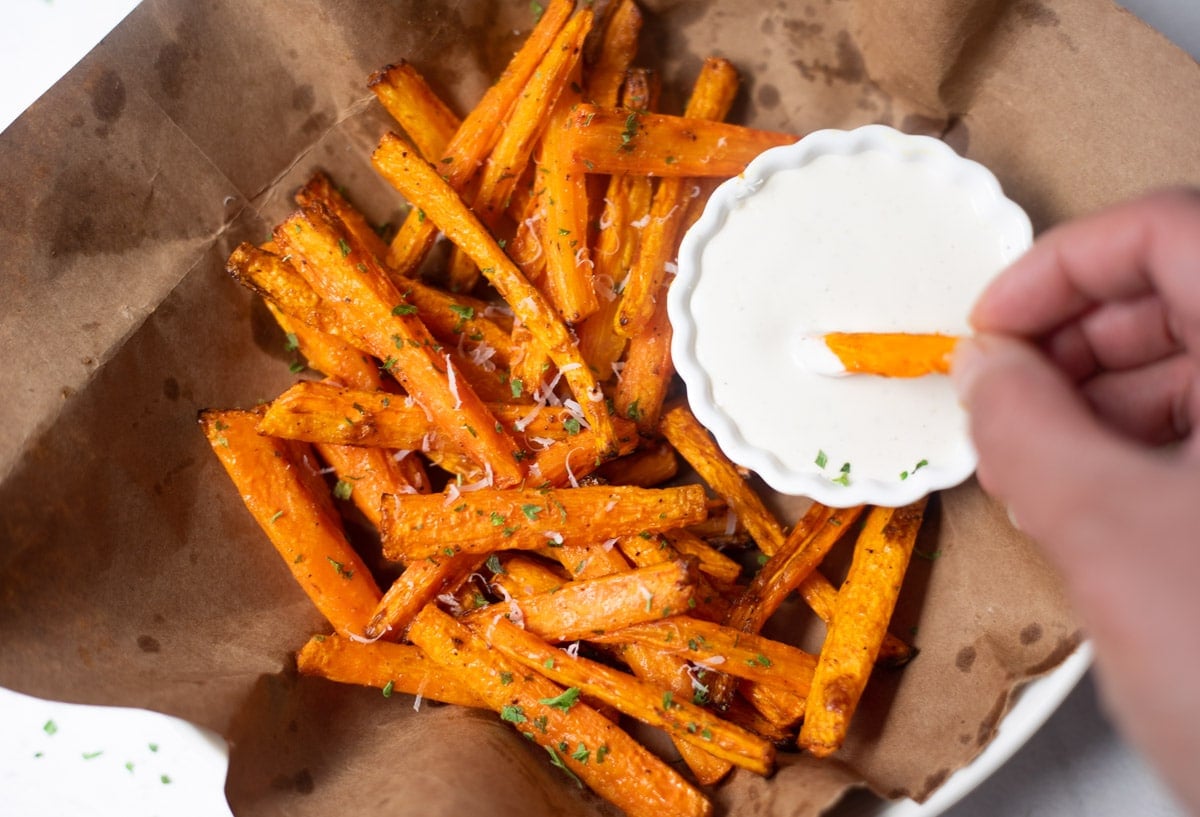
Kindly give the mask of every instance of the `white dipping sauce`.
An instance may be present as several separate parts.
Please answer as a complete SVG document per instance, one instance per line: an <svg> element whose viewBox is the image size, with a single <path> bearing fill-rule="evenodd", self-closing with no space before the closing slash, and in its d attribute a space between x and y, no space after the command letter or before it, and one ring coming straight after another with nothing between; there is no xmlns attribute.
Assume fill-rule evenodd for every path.
<svg viewBox="0 0 1200 817"><path fill-rule="evenodd" d="M929 166L875 150L849 155L822 155L803 166L776 171L754 192L737 201L704 247L690 306L697 328L695 356L710 377L715 405L733 419L747 442L772 453L787 470L822 472L836 480L848 462L850 482L867 477L892 483L923 461L931 465L961 459L967 446L966 417L947 377L889 378L865 375L830 377L827 368L811 365L810 338L836 331L966 334L968 311L988 281L1025 248L1007 245L1003 231L985 217L970 190L945 173L936 176Z"/></svg>

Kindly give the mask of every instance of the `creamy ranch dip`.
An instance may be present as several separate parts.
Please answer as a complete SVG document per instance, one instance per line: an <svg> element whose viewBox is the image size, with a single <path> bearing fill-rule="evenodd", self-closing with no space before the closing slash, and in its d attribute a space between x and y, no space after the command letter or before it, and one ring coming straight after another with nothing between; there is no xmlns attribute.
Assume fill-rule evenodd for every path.
<svg viewBox="0 0 1200 817"><path fill-rule="evenodd" d="M983 215L984 209L948 172L876 150L847 155L823 155L800 167L778 171L737 202L701 251L699 275L689 302L697 326L695 356L712 380L713 398L751 444L773 453L786 469L824 472L834 481L866 478L893 481L919 464L962 459L961 448L968 447L965 413L958 404L948 378L938 375L909 379L859 375L832 377L804 349L811 338L835 331L966 334L969 309L987 282L1025 247L1008 246L1003 232Z"/></svg>

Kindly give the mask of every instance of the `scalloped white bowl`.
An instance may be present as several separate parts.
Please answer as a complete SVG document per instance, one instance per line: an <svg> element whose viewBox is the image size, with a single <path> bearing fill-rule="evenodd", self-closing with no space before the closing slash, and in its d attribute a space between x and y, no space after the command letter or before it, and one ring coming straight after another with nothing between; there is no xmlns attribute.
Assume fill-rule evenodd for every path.
<svg viewBox="0 0 1200 817"><path fill-rule="evenodd" d="M842 451L853 448L853 440L831 438L827 427L812 431L792 418L788 402L807 397L804 365L788 361L800 355L779 351L811 334L840 330L966 333L968 307L989 279L1026 250L1032 242L1032 227L1024 211L1004 195L994 175L979 163L961 157L939 139L905 134L887 126L871 125L848 131L822 130L756 157L741 175L721 184L681 243L677 276L669 291L668 309L674 331L672 350L675 365L686 384L691 408L731 460L758 473L773 489L839 507L863 504L898 506L966 480L974 471L977 457L968 437L966 417L944 376L917 386L891 378L855 375L818 384L823 389L854 389L855 400L877 401L881 407L906 402L921 413L927 391L936 394L937 404L916 432L896 419L904 413L881 408L868 424L847 425L837 434L862 436L864 425L877 437L928 434L939 456L914 468L921 458L915 454L882 477L880 468L838 481ZM880 215L837 195L829 198L830 216L852 222L843 236L817 231L776 206L763 193L812 180L810 165L827 155L902 165L903 178L930 184L927 194L969 209L973 226L988 240L989 256L962 275L930 265L934 275L913 281L911 303L895 302L895 292L855 281L853 263L820 280L820 293L813 289L816 278L802 279L805 251L815 241L843 241L853 258L865 225L879 224ZM795 307L820 297L839 298L832 288L858 286L844 298L877 299L862 314L886 315L892 326L805 326L815 312ZM902 235L909 247L888 246L921 257L932 235L941 241L937 214L918 211L927 231ZM772 356L767 377L753 379L746 371L756 355ZM862 189L859 202L896 197L898 189ZM743 248L768 264L743 263L729 248ZM769 287L761 286L750 277L774 267ZM866 178L865 185L886 185L890 177L885 172ZM930 304L943 304L941 315L930 326ZM907 312L923 312L916 326L905 325ZM954 242L953 231L946 230L946 242Z"/></svg>

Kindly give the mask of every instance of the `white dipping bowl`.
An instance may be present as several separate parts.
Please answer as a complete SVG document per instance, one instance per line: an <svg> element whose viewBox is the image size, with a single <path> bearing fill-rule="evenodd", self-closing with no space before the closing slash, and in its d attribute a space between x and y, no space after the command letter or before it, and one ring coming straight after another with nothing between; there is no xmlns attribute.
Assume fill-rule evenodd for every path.
<svg viewBox="0 0 1200 817"><path fill-rule="evenodd" d="M967 434L967 419L946 376L887 378L870 375L831 377L805 362L811 338L837 331L968 334L968 310L990 280L1031 245L1032 229L1024 210L1005 197L994 174L935 139L873 124L850 131L818 130L792 145L770 149L754 159L741 176L726 181L713 193L702 215L681 241L677 276L668 293L674 363L687 386L690 407L733 461L756 472L773 489L839 507L863 504L898 506L966 480L976 468L976 454Z"/></svg>

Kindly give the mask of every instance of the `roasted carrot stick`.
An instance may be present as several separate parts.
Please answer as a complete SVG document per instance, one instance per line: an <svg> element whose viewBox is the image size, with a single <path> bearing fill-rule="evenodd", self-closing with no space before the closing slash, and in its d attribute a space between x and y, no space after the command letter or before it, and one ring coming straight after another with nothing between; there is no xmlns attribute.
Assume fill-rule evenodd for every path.
<svg viewBox="0 0 1200 817"><path fill-rule="evenodd" d="M297 654L297 668L300 674L321 677L332 681L380 688L389 697L394 693L406 693L437 701L478 708L486 708L485 704L452 672L428 658L418 647L386 642L363 643L333 635L316 635Z"/></svg>
<svg viewBox="0 0 1200 817"><path fill-rule="evenodd" d="M480 624L477 628L494 648L507 657L556 681L612 706L638 720L663 729L674 738L685 740L725 760L764 775L769 773L774 759L774 749L770 743L714 715L707 710L692 703L690 697L676 699L673 693L591 660L570 655L503 617L497 617Z"/></svg>
<svg viewBox="0 0 1200 817"><path fill-rule="evenodd" d="M199 424L254 518L280 554L297 582L337 632L360 634L381 594L367 567L346 538L326 485L318 473L315 456L307 445L258 435L256 428L259 417L254 412L209 410L202 413Z"/></svg>
<svg viewBox="0 0 1200 817"><path fill-rule="evenodd" d="M391 558L406 560L465 552L487 553L499 549L536 549L547 545L590 544L611 537L652 533L688 524L706 513L703 490L698 484L671 488L645 489L627 486L588 486L566 489L526 490L485 489L465 494L447 504L445 495L408 495L396 497L384 507L384 552Z"/></svg>
<svg viewBox="0 0 1200 817"><path fill-rule="evenodd" d="M941 334L880 333L829 333L824 336L825 345L839 358L847 373L909 378L933 374L945 374L949 372L950 358L958 337Z"/></svg>
<svg viewBox="0 0 1200 817"><path fill-rule="evenodd" d="M533 31L512 59L501 76L466 117L438 160L440 171L445 174L449 186L456 192L463 190L498 137L500 125L574 8L574 0L551 0ZM388 260L389 265L403 276L414 274L437 235L438 225L428 219L418 205L414 206L391 244Z"/></svg>
<svg viewBox="0 0 1200 817"><path fill-rule="evenodd" d="M530 672L489 646L484 638L433 607L426 607L414 620L409 636L431 659L458 673L474 692L505 720L548 751L552 762L577 776L630 817L662 817L669 814L681 817L707 817L713 810L707 799L667 765L585 703L578 701L578 688L565 689L537 672Z"/></svg>
<svg viewBox="0 0 1200 817"><path fill-rule="evenodd" d="M373 165L407 198L419 204L450 239L468 254L532 336L563 374L588 423L596 432L601 443L597 455L607 459L616 447L616 435L600 388L561 319L538 290L532 286L491 235L448 185L437 170L421 159L405 141L394 134L386 134L372 156Z"/></svg>
<svg viewBox="0 0 1200 817"><path fill-rule="evenodd" d="M566 124L568 148L575 166L590 173L611 174L635 173L659 176L688 177L708 176L729 177L742 172L751 159L771 147L795 143L798 137L788 134L754 129L736 125L657 113L640 114L620 108L608 108L585 104L579 106Z"/></svg>
<svg viewBox="0 0 1200 817"><path fill-rule="evenodd" d="M911 505L899 508L874 507L868 514L856 543L855 552L848 574L839 591L834 612L811 683L799 745L819 757L827 756L841 746L883 641L923 517L926 498Z"/></svg>

